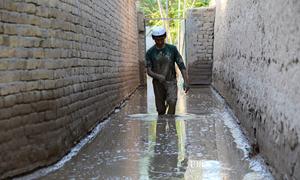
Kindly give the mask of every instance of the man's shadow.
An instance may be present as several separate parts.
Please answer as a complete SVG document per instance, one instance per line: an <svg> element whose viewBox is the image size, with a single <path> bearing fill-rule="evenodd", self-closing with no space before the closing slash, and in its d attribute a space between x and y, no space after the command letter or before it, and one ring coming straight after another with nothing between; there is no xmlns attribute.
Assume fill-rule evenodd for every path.
<svg viewBox="0 0 300 180"><path fill-rule="evenodd" d="M178 156L179 152L178 141L178 133L177 133L175 117L174 115L163 115L158 117L156 128L156 143L154 149L154 155L152 159L151 158L151 163L149 169L149 175L151 179L165 179L180 178L184 177L184 173L187 166L187 160L181 161L183 162L178 163Z"/></svg>

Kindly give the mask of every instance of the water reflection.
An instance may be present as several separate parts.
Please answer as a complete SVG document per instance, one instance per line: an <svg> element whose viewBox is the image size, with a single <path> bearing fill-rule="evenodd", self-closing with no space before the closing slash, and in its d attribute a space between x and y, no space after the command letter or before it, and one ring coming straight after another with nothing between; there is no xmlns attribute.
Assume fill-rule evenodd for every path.
<svg viewBox="0 0 300 180"><path fill-rule="evenodd" d="M151 160L150 159L149 176L151 179L174 178L183 178L187 165L187 160L179 161L180 148L179 143L178 130L176 127L175 115L166 115L164 116L158 116L156 128L156 143L154 149L154 154Z"/></svg>
<svg viewBox="0 0 300 180"><path fill-rule="evenodd" d="M244 141L243 135L237 125L229 112L225 111L225 103L216 98L211 92L209 88L194 88L183 98L178 98L178 104L182 100L182 105L178 105L179 109L177 115L173 116L167 115L161 116L157 116L154 103L154 99L147 101L146 91L140 90L125 103L126 105L110 116L101 130L96 132L99 134L93 136L93 142L89 143L75 156L67 156L63 159L71 160L58 169L56 165L38 172L33 176L29 176L20 179L43 179L47 180L60 179L139 179L143 180L154 179L184 179L188 180L192 179L207 180L262 180L271 179L264 174L264 170L258 169L255 167L264 167L263 162L255 160L251 160L245 159L247 141ZM42 178L38 178L45 175L50 172L53 172ZM253 163L258 164L258 166L253 166ZM75 151L80 151L76 147Z"/></svg>

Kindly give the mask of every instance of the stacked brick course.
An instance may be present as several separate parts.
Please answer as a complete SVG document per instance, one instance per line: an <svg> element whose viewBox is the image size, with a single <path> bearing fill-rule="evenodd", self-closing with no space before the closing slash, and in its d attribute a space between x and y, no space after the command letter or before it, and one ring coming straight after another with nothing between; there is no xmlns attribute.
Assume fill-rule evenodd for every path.
<svg viewBox="0 0 300 180"><path fill-rule="evenodd" d="M194 9L190 9L187 11L186 30L186 45L187 65L189 78L191 84L210 84L212 80L212 70L213 50L214 28L215 8L196 8Z"/></svg>
<svg viewBox="0 0 300 180"><path fill-rule="evenodd" d="M0 179L29 171L41 166L47 165L56 161L63 155L102 118L110 112L122 99L133 91L140 83L139 75L137 18L134 0L112 0L106 1L76 0L51 0L47 1L35 0L0 0L0 149Z"/></svg>

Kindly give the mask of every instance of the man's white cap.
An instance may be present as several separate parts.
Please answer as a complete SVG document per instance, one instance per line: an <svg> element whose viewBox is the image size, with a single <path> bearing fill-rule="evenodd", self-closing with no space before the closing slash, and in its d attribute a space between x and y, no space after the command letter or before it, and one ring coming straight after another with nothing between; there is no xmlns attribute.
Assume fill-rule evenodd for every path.
<svg viewBox="0 0 300 180"><path fill-rule="evenodd" d="M165 28L161 27L155 27L152 31L152 36L161 36L166 34L166 32Z"/></svg>

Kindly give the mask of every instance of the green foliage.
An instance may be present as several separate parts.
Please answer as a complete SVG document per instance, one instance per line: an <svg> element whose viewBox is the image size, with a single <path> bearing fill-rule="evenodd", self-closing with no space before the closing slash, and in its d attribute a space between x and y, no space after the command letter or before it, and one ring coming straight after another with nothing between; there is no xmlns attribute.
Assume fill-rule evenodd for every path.
<svg viewBox="0 0 300 180"><path fill-rule="evenodd" d="M199 7L208 6L209 2L209 0L168 0L168 14L168 18L184 18L183 8L185 7L186 9L191 8L195 8ZM138 7L140 11L144 12L146 18L161 18L158 3L159 0L140 0L139 3ZM166 7L166 2L167 0L160 0L162 7L163 11L165 12L167 8ZM149 21L149 25L153 25L156 23L153 21ZM185 6L184 6L183 2L186 2ZM180 10L178 5L180 3Z"/></svg>
<svg viewBox="0 0 300 180"><path fill-rule="evenodd" d="M168 9L167 7L166 0L140 0L138 5L138 9L143 12L144 12L144 14L147 19L164 18L179 18L179 19L184 18L186 9L207 6L209 5L209 0L168 0ZM176 41L177 33L179 32L178 29L181 29L180 24L178 19L175 19L176 20L171 20L166 23L161 20L147 20L146 22L146 26L161 26L166 25L169 30L171 41L174 42ZM161 3L161 10L158 4ZM167 10L168 11L168 15L166 15ZM185 6L184 4L185 1Z"/></svg>

